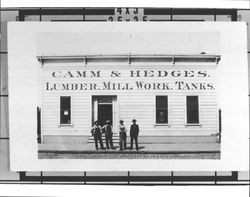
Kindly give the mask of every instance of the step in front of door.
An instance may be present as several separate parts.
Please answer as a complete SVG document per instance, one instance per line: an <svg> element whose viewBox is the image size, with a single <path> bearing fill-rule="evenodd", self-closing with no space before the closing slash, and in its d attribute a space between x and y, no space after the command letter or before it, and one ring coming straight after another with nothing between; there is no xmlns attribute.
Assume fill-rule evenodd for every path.
<svg viewBox="0 0 250 197"><path fill-rule="evenodd" d="M112 137L113 143L119 143L119 134L115 133L114 132ZM88 141L88 143L95 143L94 138L93 136L89 136ZM102 137L102 141L105 142L105 136L103 133Z"/></svg>

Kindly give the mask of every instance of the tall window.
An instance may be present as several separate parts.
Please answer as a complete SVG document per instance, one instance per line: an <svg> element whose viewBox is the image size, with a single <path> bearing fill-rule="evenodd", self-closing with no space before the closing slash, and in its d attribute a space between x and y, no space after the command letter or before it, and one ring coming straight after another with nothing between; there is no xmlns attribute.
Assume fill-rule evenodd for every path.
<svg viewBox="0 0 250 197"><path fill-rule="evenodd" d="M156 123L161 124L167 124L168 122L168 96L156 96Z"/></svg>
<svg viewBox="0 0 250 197"><path fill-rule="evenodd" d="M187 96L186 99L187 118L187 124L198 124L199 122L199 109L198 96Z"/></svg>
<svg viewBox="0 0 250 197"><path fill-rule="evenodd" d="M71 124L71 97L69 96L61 96L60 99L60 124Z"/></svg>

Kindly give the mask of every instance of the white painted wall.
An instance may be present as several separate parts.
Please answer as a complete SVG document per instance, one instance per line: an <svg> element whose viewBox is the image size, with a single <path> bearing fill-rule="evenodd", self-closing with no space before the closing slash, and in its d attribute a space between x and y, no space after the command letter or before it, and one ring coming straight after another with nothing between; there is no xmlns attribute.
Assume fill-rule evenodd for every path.
<svg viewBox="0 0 250 197"><path fill-rule="evenodd" d="M92 95L117 95L117 106L115 109L118 114L118 118L113 131L117 132L118 119L123 119L128 127L131 123L131 120L135 118L140 126L140 135L175 135L179 136L196 135L209 135L218 133L218 110L216 90L216 73L217 65L214 63L208 67L200 63L189 66L185 65L165 68L167 66L158 66L153 69L165 71L169 73L173 71L187 71L197 73L199 71L207 72L208 77L199 77L195 73L195 77L173 77L169 76L165 77L129 77L130 70L152 70L150 66L137 68L136 66L119 69L119 66L110 65L113 68L104 69L100 66L84 67L74 67L73 63L67 66L63 63L59 63L55 66L49 63L40 68L43 74L42 78L42 131L43 135L89 135L91 126L92 114ZM94 83L101 87L104 81L109 81L122 84L129 83L133 88L136 81L141 81L155 83L170 83L169 87L174 88L173 84L177 81L183 81L186 83L213 83L215 90L139 90L135 88L132 90L47 90L46 82L51 84L72 83L76 84L85 83ZM158 95L168 95L169 121L169 125L156 125L155 120L155 97ZM199 96L199 118L200 126L186 126L186 96L195 95ZM72 125L64 126L60 126L60 96L72 96ZM79 71L100 71L100 77L93 77L80 78L76 77L56 78L52 77L53 72L67 73L69 71L74 74ZM110 73L114 70L121 72L121 77L110 77Z"/></svg>

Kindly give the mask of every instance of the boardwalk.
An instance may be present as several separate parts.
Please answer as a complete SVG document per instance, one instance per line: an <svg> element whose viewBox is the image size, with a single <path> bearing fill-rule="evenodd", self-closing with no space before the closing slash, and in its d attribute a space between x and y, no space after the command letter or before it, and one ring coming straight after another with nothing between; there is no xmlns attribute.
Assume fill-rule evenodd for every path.
<svg viewBox="0 0 250 197"><path fill-rule="evenodd" d="M39 158L46 159L214 159L220 159L220 153L180 153L182 154L173 153L163 154L165 153L159 154L154 154L146 153L148 154L138 153L132 153L134 154L128 153L93 153L89 154L83 153L75 153L71 154L67 153L39 153Z"/></svg>

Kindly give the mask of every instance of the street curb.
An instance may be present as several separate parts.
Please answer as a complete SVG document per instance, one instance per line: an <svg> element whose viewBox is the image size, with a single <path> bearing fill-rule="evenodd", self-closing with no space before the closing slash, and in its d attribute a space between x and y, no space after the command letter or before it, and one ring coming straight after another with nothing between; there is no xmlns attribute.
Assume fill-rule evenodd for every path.
<svg viewBox="0 0 250 197"><path fill-rule="evenodd" d="M38 153L46 153L63 154L197 154L214 153L219 153L222 151L134 151L108 151L104 150L94 151L68 151L62 150L64 151L52 150L39 150Z"/></svg>

